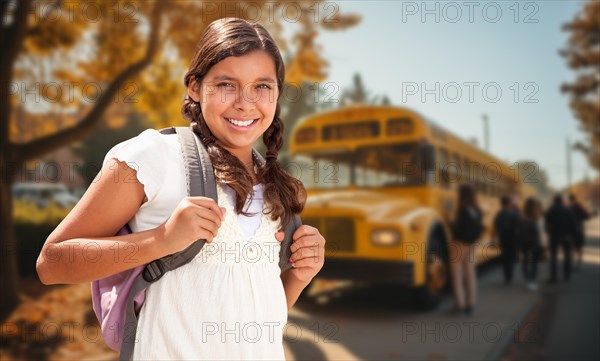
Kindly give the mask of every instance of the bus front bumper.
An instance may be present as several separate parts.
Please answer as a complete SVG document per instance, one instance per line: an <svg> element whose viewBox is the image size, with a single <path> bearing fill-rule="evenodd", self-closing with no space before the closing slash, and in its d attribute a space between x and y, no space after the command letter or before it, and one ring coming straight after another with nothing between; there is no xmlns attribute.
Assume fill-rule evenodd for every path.
<svg viewBox="0 0 600 361"><path fill-rule="evenodd" d="M330 279L347 280L376 283L390 283L408 286L414 285L414 267L412 262L398 261L382 261L378 260L326 258L323 267L317 276L323 278Z"/></svg>

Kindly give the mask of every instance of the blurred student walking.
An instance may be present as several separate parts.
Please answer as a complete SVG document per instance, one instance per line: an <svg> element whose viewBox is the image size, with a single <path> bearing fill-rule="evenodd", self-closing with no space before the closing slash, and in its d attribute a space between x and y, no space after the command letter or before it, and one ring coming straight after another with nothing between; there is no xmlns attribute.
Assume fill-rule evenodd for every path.
<svg viewBox="0 0 600 361"><path fill-rule="evenodd" d="M540 244L539 261L544 262L548 260L549 244L548 235L546 231L543 206L540 200L536 198L536 210L540 216L537 221L538 229L540 233Z"/></svg>
<svg viewBox="0 0 600 361"><path fill-rule="evenodd" d="M504 274L504 281L506 285L510 284L512 278L514 266L516 261L517 251L515 235L519 220L518 212L513 209L511 198L507 196L503 196L501 199L501 209L496 215L494 221L494 226L492 238L498 237L501 251L501 258Z"/></svg>
<svg viewBox="0 0 600 361"><path fill-rule="evenodd" d="M452 280L455 299L456 303L454 311L463 312L470 316L476 304L476 297L475 244L483 232L482 215L481 211L477 203L475 191L473 187L465 184L460 186L458 190L458 206L455 219L452 226L453 236L450 247L450 264L452 272ZM465 298L465 290L464 281L466 281L466 301Z"/></svg>
<svg viewBox="0 0 600 361"><path fill-rule="evenodd" d="M562 248L564 257L563 264L563 280L568 281L570 277L572 257L572 244L577 232L577 228L575 216L571 210L564 205L562 195L559 194L554 197L553 203L545 215L545 224L550 240L550 265L551 275L548 283L552 284L557 282L557 257L558 247Z"/></svg>
<svg viewBox="0 0 600 361"><path fill-rule="evenodd" d="M585 241L584 222L590 218L590 214L580 202L576 198L574 194L569 194L569 207L574 214L576 222L576 233L574 237L574 244L573 244L577 262L577 267L580 267L582 263L582 252Z"/></svg>
<svg viewBox="0 0 600 361"><path fill-rule="evenodd" d="M541 239L540 230L538 226L538 221L541 216L539 209L537 200L531 197L526 200L520 221L516 232L519 247L522 253L522 268L524 279L526 280L528 289L533 290L539 289L536 282L537 266L539 259L541 247Z"/></svg>

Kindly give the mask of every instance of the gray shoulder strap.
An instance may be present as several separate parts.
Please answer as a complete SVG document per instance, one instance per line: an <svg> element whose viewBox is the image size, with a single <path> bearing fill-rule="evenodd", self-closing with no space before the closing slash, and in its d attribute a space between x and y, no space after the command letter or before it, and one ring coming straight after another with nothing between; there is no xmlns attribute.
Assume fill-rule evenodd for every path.
<svg viewBox="0 0 600 361"><path fill-rule="evenodd" d="M281 244L279 266L282 272L286 271L292 268L291 262L288 260L291 256L291 246L293 241L292 237L294 232L302 225L299 215L295 214L291 222L290 222L284 227L284 231L285 237Z"/></svg>
<svg viewBox="0 0 600 361"><path fill-rule="evenodd" d="M214 171L206 148L199 138L190 127L175 127L181 143L186 167L186 173L189 179L188 192L188 196L207 196L217 201L216 180L215 182Z"/></svg>
<svg viewBox="0 0 600 361"><path fill-rule="evenodd" d="M134 345L135 347L138 318L134 310L134 298L151 284L157 281L167 272L189 263L200 251L205 244L205 240L199 239L182 251L174 254L165 256L146 265L140 276L136 279L128 296L127 308L125 318L124 331L119 360L126 361L132 360ZM187 196L208 196L217 201L217 194L213 168L206 149L197 136L190 127L174 127L160 130L162 134L177 134L181 143L187 180Z"/></svg>

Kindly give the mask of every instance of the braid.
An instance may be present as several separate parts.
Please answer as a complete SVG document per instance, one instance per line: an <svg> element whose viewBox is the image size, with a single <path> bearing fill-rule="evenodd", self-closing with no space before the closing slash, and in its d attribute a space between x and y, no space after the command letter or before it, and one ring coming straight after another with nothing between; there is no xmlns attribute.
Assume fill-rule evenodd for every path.
<svg viewBox="0 0 600 361"><path fill-rule="evenodd" d="M280 107L278 103L276 110L273 121L271 125L265 132L263 135L263 141L267 148L266 159L269 162L277 162L278 153L282 146L283 142L282 138L283 132L283 124L280 117Z"/></svg>
<svg viewBox="0 0 600 361"><path fill-rule="evenodd" d="M306 198L306 192L301 182L287 173L277 160L278 153L282 146L284 130L283 123L280 117L280 107L278 103L273 122L263 135L263 141L267 148L266 157L266 164L260 171L260 177L265 186L264 195L265 202L270 205L270 212L273 220L281 217L281 227L291 221L293 215L302 211Z"/></svg>

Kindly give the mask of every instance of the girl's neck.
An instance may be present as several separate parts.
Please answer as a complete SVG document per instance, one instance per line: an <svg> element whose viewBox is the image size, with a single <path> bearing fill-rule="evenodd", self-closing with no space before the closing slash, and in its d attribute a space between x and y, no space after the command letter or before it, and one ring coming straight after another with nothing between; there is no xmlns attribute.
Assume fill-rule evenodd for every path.
<svg viewBox="0 0 600 361"><path fill-rule="evenodd" d="M253 181L253 185L255 185L259 183L257 174L255 166L253 159L251 159L249 163L243 163L243 164L247 171L250 175Z"/></svg>

